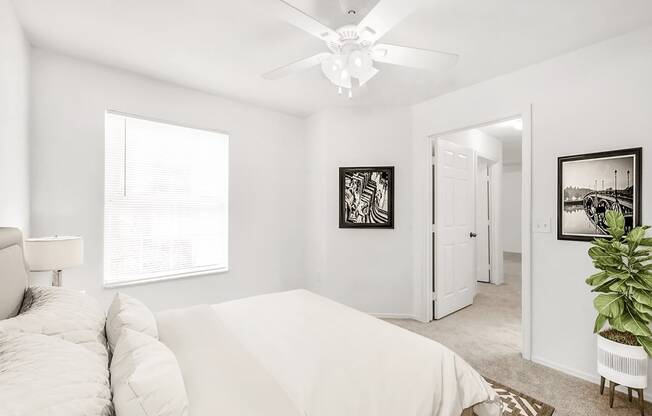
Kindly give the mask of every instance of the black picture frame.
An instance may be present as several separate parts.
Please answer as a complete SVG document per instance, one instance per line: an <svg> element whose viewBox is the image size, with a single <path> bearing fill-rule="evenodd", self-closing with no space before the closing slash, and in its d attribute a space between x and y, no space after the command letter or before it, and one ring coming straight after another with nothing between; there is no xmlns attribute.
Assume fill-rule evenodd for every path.
<svg viewBox="0 0 652 416"><path fill-rule="evenodd" d="M642 147L619 150L558 157L557 212L557 240L587 241L608 236L604 230L603 216L607 209L620 209L626 217L626 228L641 226L642 202ZM565 167L568 171L573 170L573 175L578 178L586 178L571 186L572 179L565 175ZM586 220L595 232L579 232L576 230L587 226ZM592 186L588 186L585 179L594 173L595 178ZM620 173L613 167L626 166ZM610 176L613 170L613 177L605 177L608 171ZM582 225L569 225L581 221ZM573 222L569 219L574 215Z"/></svg>
<svg viewBox="0 0 652 416"><path fill-rule="evenodd" d="M372 167L339 167L339 228L371 228L394 229L394 185L395 181L394 166L376 166ZM372 191L378 189L379 182L383 186L386 180L386 191L383 195ZM352 206L356 209L358 220L352 220L355 215ZM351 180L355 181L359 185L351 186ZM358 193L357 189L364 189ZM381 208L387 206L386 210ZM349 180L347 189L347 179ZM370 200L371 196L375 199ZM357 207L361 207L358 211Z"/></svg>

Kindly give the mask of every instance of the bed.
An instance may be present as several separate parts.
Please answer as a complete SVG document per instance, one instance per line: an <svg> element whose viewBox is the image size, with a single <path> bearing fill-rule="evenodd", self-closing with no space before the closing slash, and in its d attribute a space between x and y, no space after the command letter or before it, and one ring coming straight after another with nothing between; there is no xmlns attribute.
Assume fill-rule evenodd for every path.
<svg viewBox="0 0 652 416"><path fill-rule="evenodd" d="M245 416L418 416L456 416L463 415L498 416L503 412L497 395L479 374L457 355L440 344L307 291L295 290L230 301L214 305L201 305L159 312L156 316L159 340L173 352L181 372L192 416L222 414ZM0 291L1 305L10 305L2 318L20 321L11 316L24 293L26 273L16 273L16 267L24 262L20 248L20 232L0 228L0 271L3 287L12 287L14 292ZM96 385L104 404L106 392ZM0 398L17 397L5 394L0 386ZM93 348L103 345L101 338Z"/></svg>

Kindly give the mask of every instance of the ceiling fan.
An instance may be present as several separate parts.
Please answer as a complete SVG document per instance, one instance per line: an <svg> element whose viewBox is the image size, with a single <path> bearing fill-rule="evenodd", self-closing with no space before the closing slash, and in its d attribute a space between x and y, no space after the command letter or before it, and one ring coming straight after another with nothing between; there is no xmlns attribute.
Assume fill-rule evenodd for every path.
<svg viewBox="0 0 652 416"><path fill-rule="evenodd" d="M284 0L266 0L267 10L277 17L324 41L330 52L323 52L281 67L263 74L264 79L274 80L319 65L327 79L338 88L339 94L348 89L348 97L352 97L354 87L364 85L380 71L374 67L374 62L379 62L434 71L442 71L456 65L459 55L443 52L381 43L377 43L379 39L422 4L425 0L380 0L359 23L346 25L334 30L326 26ZM343 10L350 16L357 14L356 5L360 6L361 0L340 0Z"/></svg>

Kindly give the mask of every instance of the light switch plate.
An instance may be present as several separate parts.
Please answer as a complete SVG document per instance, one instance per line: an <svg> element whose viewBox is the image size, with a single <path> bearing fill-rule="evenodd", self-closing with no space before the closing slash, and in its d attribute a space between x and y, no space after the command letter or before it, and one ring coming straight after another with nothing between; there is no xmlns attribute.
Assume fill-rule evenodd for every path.
<svg viewBox="0 0 652 416"><path fill-rule="evenodd" d="M551 231L551 221L550 217L546 217L544 218L537 218L534 223L534 232L539 233L550 233Z"/></svg>

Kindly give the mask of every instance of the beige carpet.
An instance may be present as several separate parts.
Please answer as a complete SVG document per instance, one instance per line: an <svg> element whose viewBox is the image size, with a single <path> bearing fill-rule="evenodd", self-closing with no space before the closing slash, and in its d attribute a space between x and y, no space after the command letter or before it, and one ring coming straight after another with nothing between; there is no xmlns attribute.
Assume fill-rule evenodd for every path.
<svg viewBox="0 0 652 416"><path fill-rule="evenodd" d="M607 396L600 396L598 386L540 365L524 360L520 357L521 336L520 331L521 303L520 290L520 262L516 256L505 256L505 284L500 286L479 283L477 296L473 305L440 320L425 324L410 320L387 320L393 323L437 341L447 346L462 356L483 375L549 404L556 409L555 416L607 416L640 415L634 404L627 402L625 395L620 395L616 398L613 409L609 408ZM652 406L648 402L645 413L652 415Z"/></svg>

